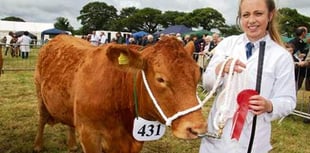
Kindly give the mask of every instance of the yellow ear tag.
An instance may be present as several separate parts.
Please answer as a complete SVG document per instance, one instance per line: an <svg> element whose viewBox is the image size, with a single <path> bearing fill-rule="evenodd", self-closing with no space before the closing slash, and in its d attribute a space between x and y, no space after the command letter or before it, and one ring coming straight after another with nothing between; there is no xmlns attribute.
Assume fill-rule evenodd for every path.
<svg viewBox="0 0 310 153"><path fill-rule="evenodd" d="M119 55L118 60L119 64L124 65L124 64L128 64L129 62L128 57L126 56L122 53L120 53L120 57Z"/></svg>

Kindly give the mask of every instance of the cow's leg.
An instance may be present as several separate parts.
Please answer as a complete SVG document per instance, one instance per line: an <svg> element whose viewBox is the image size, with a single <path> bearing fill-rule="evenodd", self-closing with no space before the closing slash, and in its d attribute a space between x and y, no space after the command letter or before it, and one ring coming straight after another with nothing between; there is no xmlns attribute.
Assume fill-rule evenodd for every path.
<svg viewBox="0 0 310 153"><path fill-rule="evenodd" d="M116 128L114 129L109 131L104 137L104 141L103 147L105 152L110 153L125 153L123 152L130 153L138 153L141 151L143 144L143 142L135 140L130 133L129 134L127 130L121 128L117 129Z"/></svg>
<svg viewBox="0 0 310 153"><path fill-rule="evenodd" d="M68 142L67 142L68 144L69 152L76 152L78 148L77 145L75 134L75 129L74 127L70 127L69 125L68 138Z"/></svg>
<svg viewBox="0 0 310 153"><path fill-rule="evenodd" d="M34 144L34 152L40 152L42 150L43 144L43 136L44 128L50 117L50 116L43 102L42 98L39 97L41 96L37 96L40 98L38 98L39 108L39 120L38 129Z"/></svg>
<svg viewBox="0 0 310 153"><path fill-rule="evenodd" d="M77 127L79 135L79 139L81 143L84 153L102 153L101 138L100 133L98 132L96 132L96 130L86 126L83 125L78 128Z"/></svg>

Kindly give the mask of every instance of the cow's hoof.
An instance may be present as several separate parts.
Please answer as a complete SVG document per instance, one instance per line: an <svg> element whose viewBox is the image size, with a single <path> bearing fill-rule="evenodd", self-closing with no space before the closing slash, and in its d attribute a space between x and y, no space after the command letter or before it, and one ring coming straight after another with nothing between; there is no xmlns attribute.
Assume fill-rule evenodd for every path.
<svg viewBox="0 0 310 153"><path fill-rule="evenodd" d="M76 146L74 147L73 147L69 149L69 153L77 153L78 151L78 147Z"/></svg>
<svg viewBox="0 0 310 153"><path fill-rule="evenodd" d="M39 153L43 150L40 149L33 149L32 153Z"/></svg>

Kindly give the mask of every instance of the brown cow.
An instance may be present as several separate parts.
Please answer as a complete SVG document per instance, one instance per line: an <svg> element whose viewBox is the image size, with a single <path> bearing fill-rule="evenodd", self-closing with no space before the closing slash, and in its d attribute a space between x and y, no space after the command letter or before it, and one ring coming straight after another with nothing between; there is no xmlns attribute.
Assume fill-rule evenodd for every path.
<svg viewBox="0 0 310 153"><path fill-rule="evenodd" d="M181 42L175 38L165 38L153 46L148 47L139 52L137 46L132 46L116 44L109 44L98 47L91 46L88 42L70 36L65 35L58 36L52 40L41 49L35 75L35 81L39 103L39 111L40 115L38 132L36 137L34 150L39 151L42 149L44 124L49 123L55 123L60 122L69 126L70 128L68 143L69 149L74 150L76 146L74 131L76 129L83 149L85 153L99 153L103 152L114 153L138 153L141 149L144 142L135 140L132 134L133 126L133 122L135 115L134 89L136 89L138 113L139 116L147 120L165 122L162 116L155 107L146 89L145 84L142 80L142 69L145 74L149 86L160 107L166 116L172 116L178 112L186 110L197 105L196 88L199 78L199 68L191 56L194 48L192 43L184 48ZM186 139L196 139L197 135L206 132L206 123L201 108L172 120L171 128L173 133L176 137ZM122 53L126 58L119 64L119 57Z"/></svg>

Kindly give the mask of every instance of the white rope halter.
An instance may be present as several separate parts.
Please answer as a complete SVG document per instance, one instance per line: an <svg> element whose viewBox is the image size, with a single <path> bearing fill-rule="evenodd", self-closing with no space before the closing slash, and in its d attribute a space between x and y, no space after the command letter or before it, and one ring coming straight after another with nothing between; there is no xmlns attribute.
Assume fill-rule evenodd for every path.
<svg viewBox="0 0 310 153"><path fill-rule="evenodd" d="M172 121L178 118L179 117L187 114L202 108L205 103L213 96L220 83L221 79L222 76L220 75L217 76L215 83L212 89L202 102L197 95L197 98L199 104L193 107L187 109L183 111L177 113L170 117L167 117L160 107L151 90L146 79L146 77L144 72L142 69L142 76L144 83L144 84L153 103L160 114L165 121L167 126L171 126ZM223 124L225 123L227 119L226 114L225 112L229 111L230 105L230 101L229 103L226 99L225 102L220 110L217 114L213 124L217 130L218 128L218 124ZM232 59L232 63L229 70L228 78L228 82L231 81L235 63L236 63L236 59L228 58L226 58L220 69L220 74L222 74L224 70L225 65L228 61ZM229 90L230 86L229 83L228 83L227 87ZM226 97L231 96L231 94L226 94Z"/></svg>

